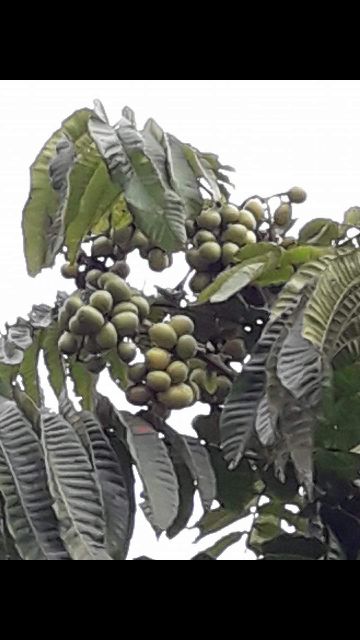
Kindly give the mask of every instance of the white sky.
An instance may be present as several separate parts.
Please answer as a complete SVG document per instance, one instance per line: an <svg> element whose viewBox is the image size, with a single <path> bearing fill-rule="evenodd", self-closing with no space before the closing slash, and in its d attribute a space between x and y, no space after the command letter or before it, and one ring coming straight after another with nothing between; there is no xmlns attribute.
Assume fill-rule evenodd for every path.
<svg viewBox="0 0 360 640"><path fill-rule="evenodd" d="M233 166L237 171L231 177L236 186L231 199L238 203L252 194L269 195L297 185L306 189L308 200L297 208L298 215L305 222L313 217L330 217L341 219L344 211L351 206L360 204L360 81L310 80L70 80L0 80L0 183L2 232L0 236L0 255L1 291L0 325L15 321L18 315L26 316L33 303L53 304L57 289L72 291L71 285L60 277L58 264L52 271L47 270L35 279L27 277L22 249L21 213L29 191L29 168L41 147L66 117L79 108L92 107L93 99L98 98L103 102L110 121L114 123L120 118L122 106L129 105L134 111L140 128L150 115L167 131L203 150L217 153L223 163ZM140 513L129 557L145 554L155 558L186 559L213 543L220 535L209 536L195 548L191 543L196 536L197 530L184 531L172 541L162 540L158 542ZM155 281L162 286L174 286L181 278L182 260L177 256L173 269L156 276L144 268L145 262L133 256L132 261L134 269L130 276L131 284L141 287L145 282L147 291ZM190 419L197 412L192 409L174 413L170 423L184 433L191 433ZM222 555L222 559L243 557L241 541ZM122 402L122 393L116 392L111 397ZM222 535L238 527L223 529ZM102 392L108 386L103 381Z"/></svg>

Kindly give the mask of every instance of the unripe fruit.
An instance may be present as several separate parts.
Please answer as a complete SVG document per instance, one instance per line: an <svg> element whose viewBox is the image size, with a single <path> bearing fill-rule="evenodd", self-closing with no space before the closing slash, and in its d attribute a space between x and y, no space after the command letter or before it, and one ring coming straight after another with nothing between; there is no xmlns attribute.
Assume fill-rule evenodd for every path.
<svg viewBox="0 0 360 640"><path fill-rule="evenodd" d="M177 336L181 336L185 334L192 334L194 331L194 324L192 320L187 315L174 315L171 319L169 323L174 330L176 332Z"/></svg>
<svg viewBox="0 0 360 640"><path fill-rule="evenodd" d="M198 384L192 381L190 381L189 384L193 392L194 397L192 403L190 404L194 404L196 402L200 401L201 397L201 392L199 387Z"/></svg>
<svg viewBox="0 0 360 640"><path fill-rule="evenodd" d="M229 204L227 204L222 207L220 211L223 222L227 224L232 223L234 223L238 222L239 218L239 210L236 206Z"/></svg>
<svg viewBox="0 0 360 640"><path fill-rule="evenodd" d="M248 230L246 234L245 241L246 244L253 244L257 242L257 238L255 233L252 231Z"/></svg>
<svg viewBox="0 0 360 640"><path fill-rule="evenodd" d="M220 259L221 255L221 249L220 245L216 242L212 241L208 241L201 245L199 249L199 253L200 257L207 261L209 265L215 263Z"/></svg>
<svg viewBox="0 0 360 640"><path fill-rule="evenodd" d="M117 351L120 358L123 362L128 363L132 361L136 355L136 347L134 343L130 342L120 342L117 348ZM139 379L141 380L143 377L142 375ZM137 381L139 380L134 380Z"/></svg>
<svg viewBox="0 0 360 640"><path fill-rule="evenodd" d="M246 353L245 345L243 341L239 337L234 339L228 340L226 341L222 350L224 354L231 356L235 361L241 361L245 357Z"/></svg>
<svg viewBox="0 0 360 640"><path fill-rule="evenodd" d="M99 278L98 277L97 286L100 288L104 288L107 283L119 277L115 274L110 272L103 272Z"/></svg>
<svg viewBox="0 0 360 640"><path fill-rule="evenodd" d="M302 188L294 186L296 187L293 187L287 192L290 202L295 203L301 203L305 201L307 197L307 194Z"/></svg>
<svg viewBox="0 0 360 640"><path fill-rule="evenodd" d="M190 381L195 383L201 387L204 387L206 380L206 373L204 369L200 368L196 368L191 372L190 377L189 376Z"/></svg>
<svg viewBox="0 0 360 640"><path fill-rule="evenodd" d="M85 363L85 368L90 372L96 374L98 374L105 369L106 365L106 363L103 358L95 358L90 360Z"/></svg>
<svg viewBox="0 0 360 640"><path fill-rule="evenodd" d="M225 231L222 236L222 240L226 242L231 242L237 244L238 246L242 246L245 244L245 240L247 231L247 228L242 224L233 224L228 226L228 227Z"/></svg>
<svg viewBox="0 0 360 640"><path fill-rule="evenodd" d="M130 268L128 264L123 260L119 260L114 263L110 268L110 272L114 273L124 279L128 276L130 272Z"/></svg>
<svg viewBox="0 0 360 640"><path fill-rule="evenodd" d="M145 298L139 295L136 295L131 297L130 301L137 307L141 319L142 319L146 318L149 314L150 312L150 308L149 304Z"/></svg>
<svg viewBox="0 0 360 640"><path fill-rule="evenodd" d="M162 371L157 371L155 370L148 373L146 378L146 382L149 387L156 392L165 391L171 386L171 378L166 372Z"/></svg>
<svg viewBox="0 0 360 640"><path fill-rule="evenodd" d="M149 241L147 237L138 229L136 229L131 239L129 247L133 249L138 248L148 248L149 244Z"/></svg>
<svg viewBox="0 0 360 640"><path fill-rule="evenodd" d="M196 230L194 221L189 219L190 220L186 220L185 225L187 236L188 238L192 238L195 233L195 229Z"/></svg>
<svg viewBox="0 0 360 640"><path fill-rule="evenodd" d="M95 336L86 336L84 342L84 348L88 353L93 354L97 354L99 351L99 346L96 340Z"/></svg>
<svg viewBox="0 0 360 640"><path fill-rule="evenodd" d="M84 304L78 295L71 295L65 302L64 307L65 311L70 315L68 316L73 316Z"/></svg>
<svg viewBox="0 0 360 640"><path fill-rule="evenodd" d="M195 293L199 293L209 285L211 281L211 276L209 273L205 272L198 272L193 276L189 282L189 286L191 290Z"/></svg>
<svg viewBox="0 0 360 640"><path fill-rule="evenodd" d="M166 371L169 375L173 384L182 383L180 382L185 382L188 376L189 370L185 363L180 361L173 361L168 367Z"/></svg>
<svg viewBox="0 0 360 640"><path fill-rule="evenodd" d="M126 398L129 403L140 406L147 404L152 398L152 393L150 389L144 385L137 385L130 388L126 391Z"/></svg>
<svg viewBox="0 0 360 640"><path fill-rule="evenodd" d="M90 297L90 303L92 306L100 311L104 314L109 313L113 306L113 299L110 293L106 291L99 291L94 292Z"/></svg>
<svg viewBox="0 0 360 640"><path fill-rule="evenodd" d="M138 316L138 308L135 304L130 301L128 302L121 302L116 304L113 309L111 313L113 317L123 312L130 312L134 313Z"/></svg>
<svg viewBox="0 0 360 640"><path fill-rule="evenodd" d="M60 337L58 341L58 347L61 352L67 355L71 355L77 352L79 345L79 341L74 334L65 331Z"/></svg>
<svg viewBox="0 0 360 640"><path fill-rule="evenodd" d="M73 319L78 323L80 335L91 335L97 333L101 329L105 322L102 314L97 310L93 307L89 305L85 305L79 309Z"/></svg>
<svg viewBox="0 0 360 640"><path fill-rule="evenodd" d="M184 383L180 383L172 386L166 391L158 393L157 396L158 400L170 409L179 409L187 407L191 405L194 399L194 393L191 387Z"/></svg>
<svg viewBox="0 0 360 640"><path fill-rule="evenodd" d="M102 328L96 336L96 341L101 349L105 350L114 348L117 344L117 332L114 326L111 322L107 322Z"/></svg>
<svg viewBox="0 0 360 640"><path fill-rule="evenodd" d="M215 236L212 232L205 229L201 229L203 230L198 231L194 237L193 241L195 246L198 247L205 243L205 242L212 241L216 241L216 237Z"/></svg>
<svg viewBox="0 0 360 640"><path fill-rule="evenodd" d="M77 319L76 314L69 320L69 322L68 327L70 332L74 335L77 336L84 335L82 331L82 328L80 324Z"/></svg>
<svg viewBox="0 0 360 640"><path fill-rule="evenodd" d="M189 335L182 335L179 339L176 346L176 352L180 359L185 360L192 358L196 354L198 346L197 347L197 342L193 336Z"/></svg>
<svg viewBox="0 0 360 640"><path fill-rule="evenodd" d="M139 249L139 253L142 259L148 259L148 256L150 249L149 245L148 247L144 247Z"/></svg>
<svg viewBox="0 0 360 640"><path fill-rule="evenodd" d="M111 279L106 282L104 287L105 291L108 291L112 296L115 303L126 301L130 300L131 295L130 290L126 282L121 278L115 274L108 274L111 275Z"/></svg>
<svg viewBox="0 0 360 640"><path fill-rule="evenodd" d="M143 380L147 372L147 368L145 364L141 363L137 363L128 367L128 377L131 382L138 383L142 380ZM123 344L127 344L125 343L120 343Z"/></svg>
<svg viewBox="0 0 360 640"><path fill-rule="evenodd" d="M134 335L138 329L139 325L139 320L138 316L134 313L130 312L122 312L112 318L112 322L119 336L126 337L130 337Z"/></svg>
<svg viewBox="0 0 360 640"><path fill-rule="evenodd" d="M196 358L191 358L187 363L188 366L191 371L196 369L199 368L205 370L206 370L207 366L205 362L199 358L194 357Z"/></svg>
<svg viewBox="0 0 360 640"><path fill-rule="evenodd" d="M113 251L113 243L110 239L105 236L100 236L94 240L91 250L92 257L106 257L112 255Z"/></svg>
<svg viewBox="0 0 360 640"><path fill-rule="evenodd" d="M148 260L150 269L157 272L161 272L169 266L169 259L165 252L158 248L154 248L149 251L148 256Z"/></svg>
<svg viewBox="0 0 360 640"><path fill-rule="evenodd" d="M94 287L96 287L98 283L98 281L101 275L103 275L103 271L102 271L98 269L92 269L86 273L85 279L86 283Z"/></svg>
<svg viewBox="0 0 360 640"><path fill-rule="evenodd" d="M146 352L145 357L146 364L149 370L165 370L168 366L171 360L171 356L169 352L161 348L153 347Z"/></svg>
<svg viewBox="0 0 360 640"><path fill-rule="evenodd" d="M185 253L185 258L190 267L198 271L206 271L209 265L208 261L201 257L198 249L192 248Z"/></svg>
<svg viewBox="0 0 360 640"><path fill-rule="evenodd" d="M234 256L238 253L239 249L238 245L232 242L227 242L223 244L222 249L222 254L221 259L224 266L228 266L233 260Z"/></svg>
<svg viewBox="0 0 360 640"><path fill-rule="evenodd" d="M221 217L219 213L216 209L209 209L201 212L197 219L197 223L200 228L211 230L216 228L220 226L221 222Z"/></svg>
<svg viewBox="0 0 360 640"><path fill-rule="evenodd" d="M256 220L253 214L249 211L245 209L241 209L239 213L239 223L243 225L248 229L253 231L256 227Z"/></svg>
<svg viewBox="0 0 360 640"><path fill-rule="evenodd" d="M291 216L291 206L286 203L282 203L276 210L274 214L274 222L279 226L285 226L290 222Z"/></svg>
<svg viewBox="0 0 360 640"><path fill-rule="evenodd" d="M258 201L254 199L250 200L246 203L244 208L252 213L258 223L264 219L264 210L263 205Z"/></svg>
<svg viewBox="0 0 360 640"><path fill-rule="evenodd" d="M64 307L63 307L59 310L58 315L58 324L60 331L64 331L68 329L68 326L70 317L68 313Z"/></svg>
<svg viewBox="0 0 360 640"><path fill-rule="evenodd" d="M218 385L216 393L216 398L219 402L223 402L232 388L232 383L230 379L225 376L221 375L220 375L218 376L217 377L217 385Z"/></svg>
<svg viewBox="0 0 360 640"><path fill-rule="evenodd" d="M71 265L69 262L67 262L61 266L61 274L64 278L68 279L75 278L78 274L78 265L76 264Z"/></svg>
<svg viewBox="0 0 360 640"><path fill-rule="evenodd" d="M112 235L113 242L118 245L121 246L128 244L134 232L134 228L131 224L129 226L118 229L113 230Z"/></svg>
<svg viewBox="0 0 360 640"><path fill-rule="evenodd" d="M175 345L177 341L177 335L174 330L170 325L162 323L157 323L150 327L149 331L149 335L150 339L155 345L165 349L171 350Z"/></svg>

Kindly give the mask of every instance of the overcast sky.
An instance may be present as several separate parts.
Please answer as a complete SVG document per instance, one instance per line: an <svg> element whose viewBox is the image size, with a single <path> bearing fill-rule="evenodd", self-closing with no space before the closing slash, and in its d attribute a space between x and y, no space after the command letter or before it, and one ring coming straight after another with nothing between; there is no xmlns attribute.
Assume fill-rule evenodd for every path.
<svg viewBox="0 0 360 640"><path fill-rule="evenodd" d="M66 117L79 108L91 106L96 97L104 103L110 122L115 123L120 118L122 106L129 105L135 112L138 125L142 126L148 117L152 117L167 131L203 150L217 153L223 163L233 166L237 172L231 176L236 186L231 199L238 203L251 194L270 195L297 185L306 189L308 200L297 208L298 215L304 222L312 218L325 216L341 219L344 211L351 206L360 204L360 81L308 80L257 81L251 80L0 80L0 177L1 211L0 257L1 291L0 324L15 321L18 315L26 316L33 303L53 304L57 289L71 291L71 286L59 276L59 263L52 271L47 270L35 279L27 277L22 249L21 213L29 191L29 168L41 147ZM193 530L182 533L172 541L163 540L156 542L151 530L140 514L129 557L146 554L156 558L187 558L197 552L191 544L197 533ZM129 279L134 286L144 286L150 291L155 275L145 270L143 261L132 257L133 271ZM173 412L171 423L184 433L191 433L190 421L195 412L193 408L180 412ZM157 284L172 286L178 282L182 261L178 257L173 268L156 277ZM240 557L241 543L223 554L222 559ZM121 402L121 392L115 393L114 398ZM209 536L202 548L215 539Z"/></svg>

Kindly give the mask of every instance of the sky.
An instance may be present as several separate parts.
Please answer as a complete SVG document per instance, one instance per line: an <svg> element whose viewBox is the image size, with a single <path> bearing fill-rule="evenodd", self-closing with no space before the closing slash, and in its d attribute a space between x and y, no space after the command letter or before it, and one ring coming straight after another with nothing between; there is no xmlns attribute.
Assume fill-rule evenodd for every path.
<svg viewBox="0 0 360 640"><path fill-rule="evenodd" d="M53 304L57 290L72 291L72 285L60 276L60 259L52 270L46 270L34 280L26 274L21 229L21 215L29 190L29 168L42 146L66 117L79 108L92 107L94 99L101 99L111 123L118 121L125 104L133 108L140 129L149 116L154 118L162 128L203 151L218 153L221 163L233 166L237 171L230 176L235 185L231 199L237 204L253 194L266 196L286 190L295 185L303 187L308 195L307 201L296 209L297 216L302 224L314 217L330 217L341 221L345 209L360 204L360 81L354 80L0 80L0 184L1 206L0 261L1 285L0 327L3 331L6 322L14 322L18 316L26 316L34 303ZM162 536L158 543L151 529L139 511L129 558L145 554L158 559L188 559L226 533L240 527L232 526L194 546L197 529L189 529L170 541ZM174 266L161 274L155 274L146 269L144 262L132 253L130 283L151 293L154 282L162 286L174 286L180 279L185 264L180 256L175 257ZM199 407L173 412L169 423L183 433L193 434L190 424ZM253 554L244 554L244 540L223 553L221 559L251 559ZM106 378L101 381L101 392L105 392L123 408L132 408L124 402L121 391L111 388ZM201 513L198 501L190 524L194 524ZM205 405L200 406L200 413L207 413ZM49 392L49 404L55 401Z"/></svg>

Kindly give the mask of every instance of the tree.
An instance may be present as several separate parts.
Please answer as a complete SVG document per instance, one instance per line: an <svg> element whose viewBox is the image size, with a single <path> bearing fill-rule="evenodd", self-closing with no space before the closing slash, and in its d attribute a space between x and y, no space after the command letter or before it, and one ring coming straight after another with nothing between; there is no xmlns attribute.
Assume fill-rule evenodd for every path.
<svg viewBox="0 0 360 640"><path fill-rule="evenodd" d="M300 230L297 238L288 235L295 221L292 210L307 198L298 186L270 197L250 196L237 205L230 200L228 171L215 154L202 152L164 132L152 118L138 131L133 111L125 106L118 124L111 126L99 101L92 110L83 109L72 114L45 144L31 168L31 191L23 213L24 252L29 275L34 277L44 268L52 268L59 253L65 257L61 275L74 279L74 293L57 292L55 306L33 305L28 317L8 326L0 342L0 553L2 559L91 560L125 559L133 530L135 509L133 465L137 467L143 486L142 508L157 535L176 536L187 524L192 513L195 490L199 492L204 512L198 524L201 537L219 531L220 541L192 559L214 559L245 534L248 546L262 560L358 560L360 547L359 440L360 383L359 250L360 207L348 209L341 224L328 219L314 219ZM135 249L155 272L171 267L173 253L184 252L189 271L175 289L157 287L157 295L148 297L132 287L127 255ZM209 415L198 415L192 423L198 438L182 436L167 423L170 413L200 401L211 406ZM134 407L133 414L115 406L97 390L97 382L104 369ZM39 361L42 354L59 413L51 412L44 404ZM223 536L220 529L239 520L239 531ZM79 411L71 400L71 383L82 403ZM252 525L243 533L242 518L251 515Z"/></svg>

